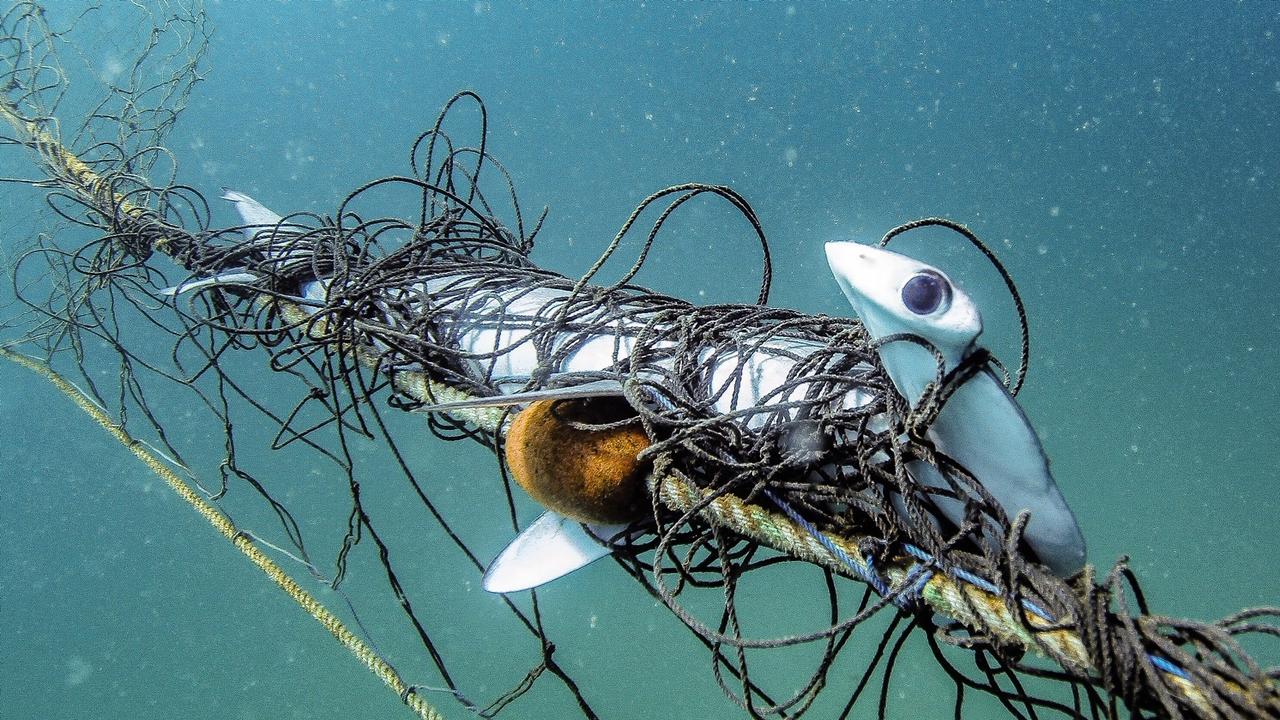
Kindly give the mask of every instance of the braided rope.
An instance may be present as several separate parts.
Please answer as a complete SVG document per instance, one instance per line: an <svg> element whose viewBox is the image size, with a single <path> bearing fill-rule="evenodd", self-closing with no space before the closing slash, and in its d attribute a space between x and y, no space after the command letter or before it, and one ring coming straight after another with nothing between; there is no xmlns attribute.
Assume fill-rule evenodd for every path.
<svg viewBox="0 0 1280 720"><path fill-rule="evenodd" d="M0 356L41 376L70 399L84 412L138 458L301 607L367 668L400 696L403 702L423 720L443 720L443 716L402 680L398 672L311 594L303 588L247 535L243 533L216 507L202 497L141 442L135 438L82 392L45 363L0 346Z"/></svg>
<svg viewBox="0 0 1280 720"><path fill-rule="evenodd" d="M131 203L122 195L113 191L107 181L76 155L68 149L39 123L24 118L7 98L0 96L0 114L23 138L24 145L38 154L46 167L57 171L57 180L64 188L73 190L92 202L95 207L112 207L134 217L145 213L145 209Z"/></svg>

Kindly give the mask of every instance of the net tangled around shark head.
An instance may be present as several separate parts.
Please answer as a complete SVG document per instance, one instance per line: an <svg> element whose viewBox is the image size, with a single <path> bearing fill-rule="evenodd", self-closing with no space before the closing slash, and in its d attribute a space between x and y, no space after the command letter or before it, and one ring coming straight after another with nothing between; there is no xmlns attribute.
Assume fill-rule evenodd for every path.
<svg viewBox="0 0 1280 720"><path fill-rule="evenodd" d="M26 182L47 189L63 235L90 235L79 248L48 237L16 267L18 295L33 312L16 343L80 372L92 394L181 463L186 451L165 428L162 385L193 394L226 438L215 499L247 487L273 514L293 553L317 568L282 486L241 456L247 417L272 430L276 449L303 448L340 468L350 494L329 584L343 588L351 555L362 542L374 544L385 583L447 691L470 710L494 716L548 673L557 677L586 717L597 717L590 688L560 663L536 601L503 601L534 647L534 666L509 690L484 703L473 698L401 576L390 527L366 506L354 443L372 438L400 469L417 502L479 576L485 561L405 456L403 431L386 410L418 411L440 402L601 381L618 383L628 411L620 422L638 424L650 440L650 510L634 522L614 555L624 568L673 611L708 649L715 681L752 717L798 717L825 694L839 697L825 713L846 718L861 702L884 716L893 687L911 682L896 664L908 640L922 641L953 683L957 717L976 692L994 697L1012 716L1112 717L1125 709L1140 717L1275 717L1280 711L1277 671L1252 661L1239 638L1277 636L1274 608L1246 611L1212 624L1152 616L1135 578L1122 561L1101 579L1089 570L1067 582L1045 571L1021 540L1027 517L1010 518L979 482L933 446L926 431L954 388L992 361L985 353L936 378L915 408L896 392L863 325L853 319L810 315L767 307L771 274L769 246L749 204L727 187L690 184L669 188L643 201L590 272L572 279L538 267L530 257L544 217L527 226L510 178L487 148L484 109L477 96L462 92L411 146L409 175L383 178L354 190L330 215L301 213L247 226L214 228L205 196L158 170L164 138L194 85L207 34L199 8L156 15L157 38L142 45L132 87L116 88L73 130L57 121L67 71L58 60L65 33L52 31L37 5L19 4L2 16L4 115L14 129L4 141L33 150L42 175ZM764 261L758 304L701 307L632 284L672 213L697 197L718 197L738 210L763 247ZM804 576L824 622L781 637L757 637L746 620L760 593L796 593L790 566L818 567ZM502 448L510 410L422 413L434 435ZM245 389L243 351L257 351L293 393L293 404L268 403ZM643 217L655 217L632 267L612 284L601 283L602 269ZM803 679L773 687L770 653L813 647ZM459 143L445 130L460 103L469 102L481 118L472 144ZM912 461L945 470L946 486L923 486L905 470ZM171 341L162 351L137 343L131 323L145 324ZM515 519L516 499L498 453L505 495L494 507ZM589 350L608 360L585 369L575 362ZM103 366L116 369L112 388L99 381ZM942 503L960 503L961 513L940 513ZM782 380L760 385L766 366ZM401 207L398 217L364 208Z"/></svg>

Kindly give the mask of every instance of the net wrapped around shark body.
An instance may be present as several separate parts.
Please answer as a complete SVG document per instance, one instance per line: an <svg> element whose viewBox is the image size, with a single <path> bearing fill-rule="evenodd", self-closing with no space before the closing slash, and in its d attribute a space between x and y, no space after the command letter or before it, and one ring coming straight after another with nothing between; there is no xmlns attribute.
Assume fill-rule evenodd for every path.
<svg viewBox="0 0 1280 720"><path fill-rule="evenodd" d="M27 184L52 187L57 214L95 235L77 249L48 238L19 264L17 277L53 276L52 286L18 282L18 295L36 314L16 344L82 372L90 393L180 461L184 454L151 401L156 384L170 382L194 393L227 434L217 498L245 483L271 507L296 554L309 558L302 531L267 477L236 456L241 420L228 396L240 396L276 427L276 447L303 445L344 468L351 506L330 584L341 587L351 549L369 541L378 546L386 582L450 693L470 710L495 715L548 672L560 679L586 717L596 717L589 692L558 662L537 610L506 602L538 646L538 661L523 680L488 704L471 700L401 582L377 519L366 511L348 445L351 437L378 437L401 468L423 506L479 571L484 564L404 459L382 408L415 411L446 401L599 380L615 380L651 443L651 514L636 523L616 557L709 647L716 682L752 716L797 717L828 690L845 699L833 713L847 717L868 689L878 685L877 712L884 715L900 650L909 638L923 638L954 683L957 715L971 689L992 695L1014 716L1110 717L1124 707L1142 717L1275 717L1280 710L1277 670L1251 661L1238 636L1276 636L1275 609L1246 611L1212 624L1152 616L1133 576L1121 562L1101 582L1090 572L1066 582L1041 569L1019 538L1026 518L1009 518L984 488L929 444L925 431L951 388L991 360L985 354L935 381L915 410L896 392L860 322L766 307L771 271L761 225L745 201L727 187L680 185L645 200L590 272L575 280L538 267L530 257L543 218L527 229L510 178L487 150L483 106L468 92L449 101L435 126L412 144L409 176L385 178L358 188L329 215L291 214L273 224L213 229L203 195L177 183L152 184L165 133L193 85L204 36L201 14L180 12L161 25L180 41L172 55L148 47L140 57L170 69L165 81L119 90L73 134L56 124L60 84L43 82L61 41L33 5L21 4L4 15L7 142L34 150L42 175ZM765 248L758 304L701 307L631 284L673 212L701 195L719 197L737 209ZM815 564L831 622L817 630L761 640L749 635L739 609L747 582L787 562ZM241 369L228 356L242 350L265 350L269 367L298 386L294 407L274 408L239 389ZM500 451L509 412L487 409L422 415L439 438L470 438ZM752 666L764 651L812 642L820 649L808 678L780 696ZM646 209L657 214L633 267L613 284L599 284L601 270ZM475 100L481 120L475 146L455 145L444 126L460 100ZM749 403L737 403L761 357L789 364L785 381ZM131 343L126 318L146 318L172 339L172 350L158 354ZM565 361L586 343L612 344L612 363L587 373L566 370ZM904 469L911 460L946 468L949 488L918 485ZM836 660L859 646L858 674L833 678ZM944 500L964 503L964 523L947 523L934 508ZM133 118L144 97L162 111L158 126ZM405 211L399 218L362 210L389 196ZM532 352L534 372L509 374L512 354ZM459 349L459 339L492 330L493 346ZM117 368L118 387L99 387L102 364ZM855 587L838 576L864 581L852 614L844 597ZM718 610L699 612L708 591L723 600ZM85 349L91 338L106 340L107 351ZM1024 658L1029 649L1053 663Z"/></svg>

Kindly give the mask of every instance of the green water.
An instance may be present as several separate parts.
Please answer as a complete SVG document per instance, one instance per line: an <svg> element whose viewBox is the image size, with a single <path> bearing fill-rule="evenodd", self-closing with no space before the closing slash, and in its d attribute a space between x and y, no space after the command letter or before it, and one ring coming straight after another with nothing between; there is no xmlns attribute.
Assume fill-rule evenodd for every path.
<svg viewBox="0 0 1280 720"><path fill-rule="evenodd" d="M213 197L224 184L245 191L278 210L330 212L351 189L372 178L406 172L407 147L457 89L476 89L488 101L492 150L512 172L526 209L552 208L534 259L571 276L587 268L637 202L653 190L684 180L731 184L754 204L774 247L775 304L811 312L849 312L824 263L825 240L871 240L905 219L941 214L966 223L993 244L1024 292L1034 333L1031 375L1020 399L1038 430L1100 568L1128 554L1156 613L1205 619L1280 599L1280 454L1274 410L1279 398L1280 17L1272 4L1132 6L739 5L275 4L220 2L207 8L215 31L205 79L169 141L185 181ZM0 365L0 473L4 497L0 519L0 717L260 718L406 717L399 702L128 454L34 377ZM615 566L603 562L545 589L540 605L561 661L603 718L736 717L713 680L705 648ZM533 645L425 513L375 444L357 444L361 483L416 608L467 694L484 703L514 684L534 662ZM758 281L747 228L710 204L685 216L638 281L700 302L752 300ZM415 417L394 419L411 464L481 558L493 557L509 539L493 458L476 445L436 441ZM345 520L346 487L330 466L303 452L269 453L249 442L242 450L300 513L318 565L329 574ZM345 587L377 645L413 683L440 685L416 637L394 605L369 544L362 544ZM933 234L900 247L947 270L983 302L990 347L1015 362L1013 314L995 275L959 244ZM823 624L825 607L801 602L818 575L774 573L743 590L756 637L807 631ZM949 680L918 645L899 662L889 716L951 718ZM155 400L205 483L215 483L220 431L180 394L160 391ZM6 261L40 225L41 194L17 185L0 185L0 222ZM83 28L86 50L68 72L107 76L122 59L108 34L127 14L124 6L106 8L100 29ZM543 678L510 717L571 717L575 706L556 680ZM872 631L846 652L814 717L829 717L879 636ZM279 541L277 526L242 485L226 501L237 522ZM261 397L291 398L254 354L230 360ZM803 651L760 662L786 692L813 659ZM0 146L0 177L29 173L23 153ZM451 719L469 715L446 695L430 695ZM343 599L312 582L307 587L343 612ZM216 225L236 222L226 207L214 207ZM978 701L971 716L988 717L996 708ZM875 717L870 701L854 717Z"/></svg>

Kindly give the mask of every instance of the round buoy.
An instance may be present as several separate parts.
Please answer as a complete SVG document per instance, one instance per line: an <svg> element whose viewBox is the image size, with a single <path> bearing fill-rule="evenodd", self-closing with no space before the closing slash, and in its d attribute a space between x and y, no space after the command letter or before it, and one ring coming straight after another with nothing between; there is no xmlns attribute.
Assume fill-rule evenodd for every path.
<svg viewBox="0 0 1280 720"><path fill-rule="evenodd" d="M601 425L625 419L633 414L629 406L619 398L589 398L584 399L536 401L516 415L505 437L506 457L513 476L531 497L548 509L582 522L605 524L627 523L643 517L650 507L645 481L650 466L636 457L651 443L640 426L634 423L608 429L574 428L573 423Z"/></svg>

